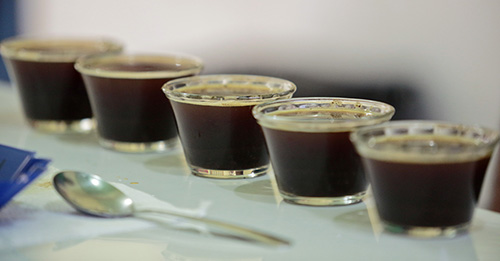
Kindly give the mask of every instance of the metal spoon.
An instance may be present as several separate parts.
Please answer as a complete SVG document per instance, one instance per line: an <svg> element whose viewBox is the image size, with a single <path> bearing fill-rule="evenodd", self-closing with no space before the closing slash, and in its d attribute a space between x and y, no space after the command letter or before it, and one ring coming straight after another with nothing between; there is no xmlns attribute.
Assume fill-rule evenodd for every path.
<svg viewBox="0 0 500 261"><path fill-rule="evenodd" d="M254 242L272 246L286 246L291 245L289 241L267 234L239 226L205 218L201 218L162 210L149 210L147 209L135 210L133 200L111 184L105 181L98 176L82 172L72 171L63 171L55 175L53 179L54 186L60 195L71 205L80 212L91 215L111 218L132 216L136 213L140 212L159 213L168 215L191 221L193 221L207 225L210 227L224 231L230 237L234 237L242 240Z"/></svg>

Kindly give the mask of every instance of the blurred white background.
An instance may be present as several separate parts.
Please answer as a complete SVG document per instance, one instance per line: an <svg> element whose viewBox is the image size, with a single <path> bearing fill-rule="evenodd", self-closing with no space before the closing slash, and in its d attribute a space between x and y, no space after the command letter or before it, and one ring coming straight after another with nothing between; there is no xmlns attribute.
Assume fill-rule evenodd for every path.
<svg viewBox="0 0 500 261"><path fill-rule="evenodd" d="M410 117L446 120L484 125L500 129L500 28L500 1L459 1L423 0L419 1L375 0L356 1L348 0L325 1L317 0L140 0L89 0L83 1L49 0L30 1L22 0L20 4L20 31L27 34L88 35L110 36L120 40L132 51L159 51L188 53L201 57L206 63L205 73L254 73L291 78L300 76L299 90L326 88L314 84L333 82L332 86L347 85L376 87L394 84L413 88L413 92L398 98L398 105L414 112ZM328 94L336 97L335 87ZM414 94L422 102L416 104Z"/></svg>

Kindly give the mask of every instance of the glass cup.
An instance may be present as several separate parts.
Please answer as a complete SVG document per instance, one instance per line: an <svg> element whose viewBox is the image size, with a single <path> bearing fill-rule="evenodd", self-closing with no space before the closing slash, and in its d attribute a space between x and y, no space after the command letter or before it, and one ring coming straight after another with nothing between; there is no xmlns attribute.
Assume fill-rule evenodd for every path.
<svg viewBox="0 0 500 261"><path fill-rule="evenodd" d="M290 81L270 77L246 75L209 75L205 76L192 77L171 81L164 85L163 90L170 101L174 111L180 138L188 164L193 174L198 176L227 179L236 178L250 178L265 174L268 170L269 160L262 131L252 116L252 109L254 105L269 101L291 97L296 90L296 86Z"/></svg>
<svg viewBox="0 0 500 261"><path fill-rule="evenodd" d="M161 88L165 82L181 77L195 75L201 71L203 66L202 61L195 57L163 54L105 54L87 56L79 58L75 65L76 70L82 74L97 122L97 130L99 142L103 147L117 151L134 153L153 152L163 151L173 147L177 144L177 134L171 106L163 96Z"/></svg>
<svg viewBox="0 0 500 261"><path fill-rule="evenodd" d="M74 63L79 56L98 53L120 52L122 48L121 44L108 40L103 40L68 38L33 38L17 37L4 40L0 45L0 51L6 65L9 76L14 83L21 99L23 110L29 124L36 130L51 133L86 133L91 131L94 127L93 115L86 90L80 74L74 68Z"/></svg>
<svg viewBox="0 0 500 261"><path fill-rule="evenodd" d="M475 126L467 126L451 123L427 121L395 121L381 125L362 128L352 134L351 138L362 158L370 181L377 210L381 220L388 231L423 237L434 237L439 236L452 237L468 229L475 206L479 196L484 176L493 150L499 139L499 134L495 131Z"/></svg>
<svg viewBox="0 0 500 261"><path fill-rule="evenodd" d="M361 160L349 138L350 133L357 128L363 126L378 124L391 119L395 111L393 107L385 103L367 100L343 98L296 98L257 105L253 110L253 114L262 128L264 133L279 191L286 202L305 205L321 206L342 205L352 204L360 202L366 192L368 185L361 164Z"/></svg>

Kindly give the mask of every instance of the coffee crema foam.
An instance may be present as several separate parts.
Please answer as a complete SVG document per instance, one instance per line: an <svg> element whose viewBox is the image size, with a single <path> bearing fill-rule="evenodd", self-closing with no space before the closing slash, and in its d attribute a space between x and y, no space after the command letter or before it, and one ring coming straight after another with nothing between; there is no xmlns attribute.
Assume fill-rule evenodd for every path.
<svg viewBox="0 0 500 261"><path fill-rule="evenodd" d="M205 86L207 85L196 86L182 87L175 90L176 92L183 93L195 94L215 96L236 96L259 95L272 94L274 89L264 86L260 85L240 84L227 84L229 85Z"/></svg>
<svg viewBox="0 0 500 261"><path fill-rule="evenodd" d="M34 41L29 41L28 40L19 42L7 43L2 49L2 54L10 58L20 60L36 62L73 62L79 57L92 54L109 51L116 49L118 50L118 46L113 46L109 43L102 42L70 41L40 41L42 42Z"/></svg>
<svg viewBox="0 0 500 261"><path fill-rule="evenodd" d="M271 96L278 91L274 88L262 85L250 84L222 84L220 85L210 85L190 86L178 88L173 91L176 93L196 96L200 95L200 99L194 98L194 97L178 100L178 102L193 104L197 105L229 107L252 106L263 102L277 99L275 98L269 99L265 96Z"/></svg>
<svg viewBox="0 0 500 261"><path fill-rule="evenodd" d="M359 110L346 109L338 108L317 108L314 107L310 108L301 108L289 110L279 110L272 112L268 113L269 116L286 117L291 118L295 118L301 120L321 121L330 120L348 120L359 119L369 117L373 115L373 113Z"/></svg>
<svg viewBox="0 0 500 261"><path fill-rule="evenodd" d="M274 111L266 113L262 120L258 122L263 126L269 128L287 131L300 132L314 132L318 133L323 132L342 132L351 131L356 128L368 124L367 122L375 119L382 114L361 109L341 108L328 108L312 107L308 108L286 109L282 110L278 109ZM272 118L272 120L266 120L266 118Z"/></svg>
<svg viewBox="0 0 500 261"><path fill-rule="evenodd" d="M109 72L131 72L130 76L135 72L141 72L162 71L178 71L183 69L179 66L174 65L176 64L169 64L149 62L132 62L126 63L114 62L109 63L97 63L93 65L96 70L102 70L104 75L106 71Z"/></svg>
<svg viewBox="0 0 500 261"><path fill-rule="evenodd" d="M363 157L389 162L429 164L434 164L456 162L468 162L491 156L492 150L477 150L481 145L478 141L471 138L459 136L445 136L433 134L423 135L400 135L394 136L372 137L367 141L368 146L364 146L359 150Z"/></svg>

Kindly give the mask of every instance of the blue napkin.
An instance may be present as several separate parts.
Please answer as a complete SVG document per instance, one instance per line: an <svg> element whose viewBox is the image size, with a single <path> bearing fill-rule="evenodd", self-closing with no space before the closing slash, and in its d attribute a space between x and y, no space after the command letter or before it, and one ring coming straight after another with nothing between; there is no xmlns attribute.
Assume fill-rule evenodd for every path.
<svg viewBox="0 0 500 261"><path fill-rule="evenodd" d="M0 209L15 196L19 192L46 170L48 164L51 161L47 159L41 159L35 158L35 152L31 152L3 145L0 144Z"/></svg>

